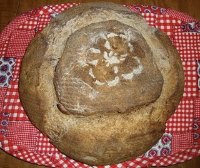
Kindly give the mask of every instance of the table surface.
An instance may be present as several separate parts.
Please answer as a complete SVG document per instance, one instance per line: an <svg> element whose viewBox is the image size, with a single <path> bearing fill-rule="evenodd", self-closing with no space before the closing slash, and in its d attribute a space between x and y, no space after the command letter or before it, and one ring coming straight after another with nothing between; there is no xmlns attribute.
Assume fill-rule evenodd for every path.
<svg viewBox="0 0 200 168"><path fill-rule="evenodd" d="M103 1L101 0L86 0L88 1L80 0L75 0L71 1L65 0L1 0L0 3L0 31L14 18L24 12L37 7L49 4L57 4L67 2L84 2ZM125 4L149 4L158 6L166 8L171 8L179 11L184 12L197 19L200 20L200 0L175 0L177 1L171 0L109 0L116 3ZM39 166L28 163L15 158L5 153L4 151L0 150L0 168L14 168L12 167L19 168L44 168L44 166ZM175 168L173 167L182 168L198 168L200 164L200 157L198 157L190 161L188 161L184 163L172 166L168 166L170 167Z"/></svg>

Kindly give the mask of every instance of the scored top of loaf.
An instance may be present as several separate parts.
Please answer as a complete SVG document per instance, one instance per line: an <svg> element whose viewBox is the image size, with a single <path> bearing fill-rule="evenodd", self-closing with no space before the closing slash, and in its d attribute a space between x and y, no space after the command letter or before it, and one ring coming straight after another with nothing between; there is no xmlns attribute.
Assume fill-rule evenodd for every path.
<svg viewBox="0 0 200 168"><path fill-rule="evenodd" d="M127 25L122 24L117 21L110 20L105 22L95 23L77 31L69 37L66 43L65 48L57 65L54 78L54 83L57 95L59 101L58 106L61 111L65 113L72 113L86 115L101 112L126 112L143 105L148 104L156 100L160 95L163 84L163 78L154 61L151 50L145 40L137 30Z"/></svg>

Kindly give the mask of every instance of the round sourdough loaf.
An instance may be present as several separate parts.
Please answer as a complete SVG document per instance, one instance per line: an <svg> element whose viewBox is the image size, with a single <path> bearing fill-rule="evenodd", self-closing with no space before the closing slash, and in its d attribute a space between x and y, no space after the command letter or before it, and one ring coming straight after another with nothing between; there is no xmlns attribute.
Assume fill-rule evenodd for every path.
<svg viewBox="0 0 200 168"><path fill-rule="evenodd" d="M77 6L67 10L55 17L45 29L34 38L27 50L22 63L19 86L20 98L23 106L33 124L46 135L50 138L51 142L63 153L72 158L90 165L102 165L118 163L141 155L157 142L164 132L166 121L175 110L182 96L184 85L184 76L180 58L168 37L157 29L147 25L146 21L139 15L120 5L109 3L89 3Z"/></svg>

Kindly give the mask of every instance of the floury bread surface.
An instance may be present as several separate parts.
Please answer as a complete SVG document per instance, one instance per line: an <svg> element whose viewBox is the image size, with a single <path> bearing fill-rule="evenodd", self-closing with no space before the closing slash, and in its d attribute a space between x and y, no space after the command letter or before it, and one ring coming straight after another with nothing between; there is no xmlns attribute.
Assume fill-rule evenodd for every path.
<svg viewBox="0 0 200 168"><path fill-rule="evenodd" d="M28 48L23 60L21 70L19 88L21 101L24 108L33 124L46 135L50 138L51 142L63 153L72 158L90 165L104 165L118 163L138 156L144 153L154 145L164 132L166 121L175 110L181 98L183 91L184 76L181 61L176 50L172 45L168 37L157 29L148 26L145 20L139 15L120 5L109 3L89 3L80 5L67 10L53 19L47 27L35 37Z"/></svg>

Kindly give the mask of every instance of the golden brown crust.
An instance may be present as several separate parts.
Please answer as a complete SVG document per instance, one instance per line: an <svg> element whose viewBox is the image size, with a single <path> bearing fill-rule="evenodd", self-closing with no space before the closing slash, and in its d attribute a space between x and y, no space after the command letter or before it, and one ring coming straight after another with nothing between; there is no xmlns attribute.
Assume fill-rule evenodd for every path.
<svg viewBox="0 0 200 168"><path fill-rule="evenodd" d="M180 58L168 37L158 30L149 27L142 17L119 5L111 4L102 5L93 3L82 5L71 9L64 12L53 21L32 42L27 51L22 63L19 87L21 101L24 108L33 124L49 137L52 143L61 151L65 154L79 161L92 165L102 165L118 163L142 154L150 148L161 136L165 128L165 122L174 111L180 101L183 91L184 76ZM96 27L100 26L100 30L104 30L101 25L105 25L105 29L113 26L114 27L132 29L138 33L136 41L143 39L143 42L136 42L133 46L137 49L132 53L136 52L144 68L139 75L138 71L133 71L134 79L138 80L138 84L133 80L129 80L129 76L123 79L122 73L119 74L121 83L119 89L114 89L118 85L104 87L94 85L94 79L105 83L112 78L113 73L107 74L105 82L102 73L105 73L101 66L96 66L97 70L93 72L96 76L93 80L87 76L85 72L89 70L85 66L85 71L81 71L79 67L73 69L73 78L78 76L95 88L101 93L102 89L106 94L111 88L114 96L122 87L132 90L131 95L127 94L133 102L121 101L116 100L117 105L108 110L107 101L98 101L100 105L90 111L84 111L76 110L76 112L70 111L68 106L66 106L66 101L70 100L70 103L81 99L76 91L68 92L75 95L75 98L68 96L66 100L65 91L75 87L69 82L69 78L61 79L64 74L68 74L65 64L69 67L75 58L69 55L75 55L77 47L81 44L88 43L81 35L78 41L77 38L82 31L96 30ZM127 40L121 41L119 37L111 38L107 40L116 49L117 44L124 45L123 49L118 46L117 53L123 55L124 49L128 50L128 44ZM124 67L120 69L123 73L130 70L125 64L134 67L138 67L138 61L132 61L117 64L116 57L114 66ZM149 95L144 97L141 92L143 84L147 88L146 81L151 84L154 75L160 83L152 83L152 86L161 89L156 90L145 88ZM104 46L106 41L100 42L94 48L100 48L102 53L109 52ZM83 98L82 103L86 105L94 106ZM138 104L133 100L144 101L144 103ZM134 90L133 86L137 87L138 93ZM145 72L145 68L149 68L149 72ZM82 57L77 54L78 60ZM113 30L116 35L120 33ZM117 111L114 107L121 108ZM103 55L99 55L97 58L103 57ZM108 65L112 67L112 62ZM73 49L72 42L75 47Z"/></svg>

